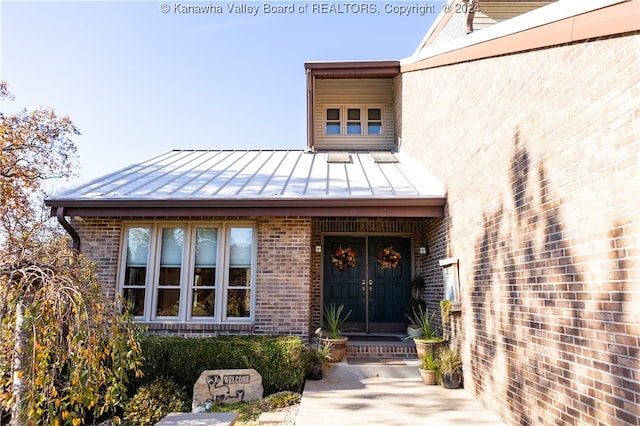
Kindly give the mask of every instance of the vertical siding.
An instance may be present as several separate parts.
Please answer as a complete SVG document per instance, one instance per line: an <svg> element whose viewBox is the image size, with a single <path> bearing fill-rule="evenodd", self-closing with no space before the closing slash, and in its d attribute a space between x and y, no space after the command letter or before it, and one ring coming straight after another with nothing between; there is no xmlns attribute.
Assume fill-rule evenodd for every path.
<svg viewBox="0 0 640 426"><path fill-rule="evenodd" d="M393 83L393 79L317 79L315 83L314 132L316 149L392 149L394 145L394 136ZM329 136L324 136L324 108L326 104L382 105L384 109L383 126L383 136L351 136L347 137Z"/></svg>

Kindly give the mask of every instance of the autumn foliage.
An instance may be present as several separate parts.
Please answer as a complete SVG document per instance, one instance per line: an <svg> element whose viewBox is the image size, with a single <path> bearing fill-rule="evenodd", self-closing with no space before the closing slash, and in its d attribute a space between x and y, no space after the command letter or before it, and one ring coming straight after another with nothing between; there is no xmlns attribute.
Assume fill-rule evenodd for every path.
<svg viewBox="0 0 640 426"><path fill-rule="evenodd" d="M138 336L140 331L122 307L121 302L107 296L101 283L96 280L95 266L80 254L69 249L67 239L45 232L47 227L39 204L43 194L43 182L51 178L72 176L76 149L70 137L78 132L68 117L60 118L49 108L29 112L25 110L13 115L0 114L0 299L0 425L10 416L11 425L81 425L88 419L114 413L126 402L128 376L139 371L142 357ZM0 98L11 99L6 83L0 81Z"/></svg>
<svg viewBox="0 0 640 426"><path fill-rule="evenodd" d="M67 178L74 174L76 163L76 148L70 137L80 133L68 117L58 117L52 108L40 108L29 112L25 110L9 115L0 113L0 201L0 230L3 238L14 242L20 239L27 239L36 231L41 220L41 210L36 203L40 203L43 183L54 178ZM8 101L13 98L9 91L5 82L0 81L0 100Z"/></svg>

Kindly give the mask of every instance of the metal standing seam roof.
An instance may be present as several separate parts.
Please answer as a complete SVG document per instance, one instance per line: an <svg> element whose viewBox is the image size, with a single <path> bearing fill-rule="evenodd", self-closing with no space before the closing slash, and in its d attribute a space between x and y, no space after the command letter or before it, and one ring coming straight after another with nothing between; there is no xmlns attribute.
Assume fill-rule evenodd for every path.
<svg viewBox="0 0 640 426"><path fill-rule="evenodd" d="M341 206L347 204L370 206L394 202L407 206L444 206L444 189L442 184L411 158L401 153L359 151L334 153L299 150L174 150L97 179L86 184L50 197L45 203L52 207L64 207L67 211L87 214L88 209L125 208L198 207L256 208L261 206L280 207Z"/></svg>

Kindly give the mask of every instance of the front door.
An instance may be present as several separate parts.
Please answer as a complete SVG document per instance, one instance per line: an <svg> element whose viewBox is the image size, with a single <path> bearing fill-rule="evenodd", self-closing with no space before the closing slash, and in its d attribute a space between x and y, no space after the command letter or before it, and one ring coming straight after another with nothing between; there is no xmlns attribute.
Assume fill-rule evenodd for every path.
<svg viewBox="0 0 640 426"><path fill-rule="evenodd" d="M410 294L411 268L411 247L409 238L385 236L355 237L340 236L326 236L324 243L324 274L323 301L324 305L332 303L345 305L345 312L352 312L342 328L343 332L374 333L400 333L406 331L407 320L405 313Z"/></svg>

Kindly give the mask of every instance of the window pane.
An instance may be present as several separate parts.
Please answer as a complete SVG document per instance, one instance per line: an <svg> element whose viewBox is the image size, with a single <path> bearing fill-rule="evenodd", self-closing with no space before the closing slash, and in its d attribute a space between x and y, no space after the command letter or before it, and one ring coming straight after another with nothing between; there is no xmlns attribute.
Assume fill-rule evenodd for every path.
<svg viewBox="0 0 640 426"><path fill-rule="evenodd" d="M251 265L252 244L253 240L253 232L252 228L232 228L230 231L230 265L235 267L240 266L246 267Z"/></svg>
<svg viewBox="0 0 640 426"><path fill-rule="evenodd" d="M250 307L251 293L250 289L235 289L233 290L229 290L228 294L227 309L227 317L250 317Z"/></svg>
<svg viewBox="0 0 640 426"><path fill-rule="evenodd" d="M161 286L180 286L180 282L181 268L165 267L160 267L160 271L159 284Z"/></svg>
<svg viewBox="0 0 640 426"><path fill-rule="evenodd" d="M340 124L338 123L327 123L326 128L326 134L329 135L340 135Z"/></svg>
<svg viewBox="0 0 640 426"><path fill-rule="evenodd" d="M196 243L195 266L200 267L215 267L217 260L217 234L218 230L215 228L198 228L196 231Z"/></svg>
<svg viewBox="0 0 640 426"><path fill-rule="evenodd" d="M200 287L201 286L207 286L211 287L215 286L215 282L216 268L194 268L194 286Z"/></svg>
<svg viewBox="0 0 640 426"><path fill-rule="evenodd" d="M150 228L129 228L127 235L127 266L147 266L151 231Z"/></svg>
<svg viewBox="0 0 640 426"><path fill-rule="evenodd" d="M193 297L192 316L197 317L213 317L215 313L215 290L211 289L211 290L194 289L193 293Z"/></svg>
<svg viewBox="0 0 640 426"><path fill-rule="evenodd" d="M162 289L158 291L158 298L157 309L156 313L158 317L167 316L178 316L179 310L180 289Z"/></svg>
<svg viewBox="0 0 640 426"><path fill-rule="evenodd" d="M360 113L361 113L360 109L348 109L347 114L347 120L360 120Z"/></svg>
<svg viewBox="0 0 640 426"><path fill-rule="evenodd" d="M229 287L249 287L251 284L250 280L251 276L251 268L230 268L229 273Z"/></svg>
<svg viewBox="0 0 640 426"><path fill-rule="evenodd" d="M326 110L326 117L327 121L339 121L340 119L340 110L337 108L330 108Z"/></svg>
<svg viewBox="0 0 640 426"><path fill-rule="evenodd" d="M368 110L368 120L377 121L381 121L381 109L379 108L371 108L369 109Z"/></svg>
<svg viewBox="0 0 640 426"><path fill-rule="evenodd" d="M145 288L125 288L123 292L123 296L128 304L128 308L130 313L135 316L144 316Z"/></svg>
<svg viewBox="0 0 640 426"><path fill-rule="evenodd" d="M377 122L369 122L367 128L367 133L370 135L378 135L382 134L382 128L381 123Z"/></svg>
<svg viewBox="0 0 640 426"><path fill-rule="evenodd" d="M162 231L161 261L161 266L170 266L177 267L181 266L182 261L184 229L180 228L164 228Z"/></svg>
<svg viewBox="0 0 640 426"><path fill-rule="evenodd" d="M357 123L348 123L347 126L347 134L350 135L357 135L361 134L361 125L358 121Z"/></svg>
<svg viewBox="0 0 640 426"><path fill-rule="evenodd" d="M124 284L126 286L145 286L146 282L146 275L147 267L135 267L127 266L125 271Z"/></svg>

